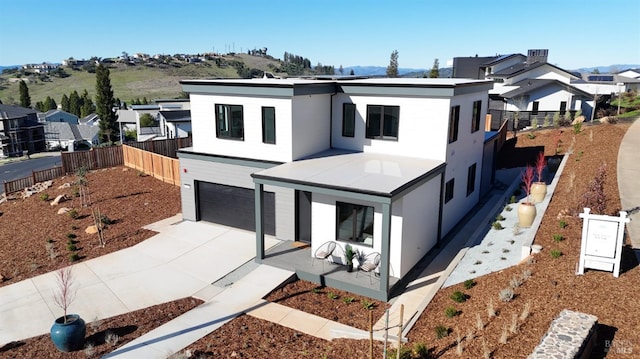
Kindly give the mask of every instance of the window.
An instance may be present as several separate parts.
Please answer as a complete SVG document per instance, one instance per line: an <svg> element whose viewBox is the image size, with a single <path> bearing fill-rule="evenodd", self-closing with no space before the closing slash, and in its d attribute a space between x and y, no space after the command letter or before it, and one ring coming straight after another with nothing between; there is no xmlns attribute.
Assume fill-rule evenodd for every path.
<svg viewBox="0 0 640 359"><path fill-rule="evenodd" d="M456 141L458 137L459 114L460 110L460 106L453 106L451 108L449 126L449 131L448 142L451 143Z"/></svg>
<svg viewBox="0 0 640 359"><path fill-rule="evenodd" d="M272 144L276 144L276 136L275 113L275 107L262 107L262 139L263 143Z"/></svg>
<svg viewBox="0 0 640 359"><path fill-rule="evenodd" d="M467 187L467 196L468 196L473 193L475 189L476 169L476 164L474 163L473 165L468 168Z"/></svg>
<svg viewBox="0 0 640 359"><path fill-rule="evenodd" d="M336 204L337 219L336 232L337 239L341 241L354 242L373 247L374 207L361 205L338 202Z"/></svg>
<svg viewBox="0 0 640 359"><path fill-rule="evenodd" d="M454 195L454 183L455 179L452 179L445 183L445 203L449 202L453 197Z"/></svg>
<svg viewBox="0 0 640 359"><path fill-rule="evenodd" d="M243 107L240 105L227 105L215 104L216 116L216 136L219 138L233 139L244 140L243 111Z"/></svg>
<svg viewBox="0 0 640 359"><path fill-rule="evenodd" d="M347 137L354 137L355 131L355 125L356 105L349 103L343 103L343 113L342 132L342 136Z"/></svg>
<svg viewBox="0 0 640 359"><path fill-rule="evenodd" d="M473 104L473 115L471 132L473 133L478 131L480 129L481 111L482 101L475 101Z"/></svg>
<svg viewBox="0 0 640 359"><path fill-rule="evenodd" d="M397 140L398 136L399 118L399 106L391 106L369 105L367 109L366 138L376 139Z"/></svg>
<svg viewBox="0 0 640 359"><path fill-rule="evenodd" d="M560 101L560 115L564 115L566 111L567 102L566 101L562 101L561 103Z"/></svg>
<svg viewBox="0 0 640 359"><path fill-rule="evenodd" d="M539 111L539 103L538 101L534 101L532 104L532 115L537 115Z"/></svg>

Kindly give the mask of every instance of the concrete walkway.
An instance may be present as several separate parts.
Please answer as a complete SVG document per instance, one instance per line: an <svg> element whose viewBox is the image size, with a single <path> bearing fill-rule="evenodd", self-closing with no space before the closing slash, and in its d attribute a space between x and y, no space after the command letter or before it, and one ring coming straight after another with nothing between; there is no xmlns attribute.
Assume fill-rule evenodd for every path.
<svg viewBox="0 0 640 359"><path fill-rule="evenodd" d="M640 119L637 119L627 131L620 145L617 164L617 174L622 210L628 212L630 221L627 225L627 229L630 239L631 246L635 249L640 249Z"/></svg>
<svg viewBox="0 0 640 359"><path fill-rule="evenodd" d="M88 322L114 316L200 293L214 282L246 263L252 261L255 256L255 233L203 222L179 222L181 217L175 217L147 227L151 229L161 230L159 234L132 247L74 265L73 270L77 292L76 298L69 308L70 313L79 313ZM52 297L56 282L55 272L42 275L0 288L0 323L14 323L19 325L0 325L0 344L49 333L50 328L56 318L62 315L62 310L55 306ZM277 240L272 237L267 237L266 246L276 245Z"/></svg>

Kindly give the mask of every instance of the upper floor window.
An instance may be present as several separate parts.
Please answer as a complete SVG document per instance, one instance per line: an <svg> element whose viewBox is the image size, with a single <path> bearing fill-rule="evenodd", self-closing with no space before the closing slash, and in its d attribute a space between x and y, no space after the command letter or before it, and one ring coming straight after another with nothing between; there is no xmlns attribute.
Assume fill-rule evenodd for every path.
<svg viewBox="0 0 640 359"><path fill-rule="evenodd" d="M477 132L480 128L481 117L481 113L482 101L474 101L473 106L473 115L471 132Z"/></svg>
<svg viewBox="0 0 640 359"><path fill-rule="evenodd" d="M366 135L367 138L377 139L398 140L399 118L399 106L368 105L367 108Z"/></svg>
<svg viewBox="0 0 640 359"><path fill-rule="evenodd" d="M262 107L262 137L263 143L274 144L276 143L276 137L275 114L275 107Z"/></svg>
<svg viewBox="0 0 640 359"><path fill-rule="evenodd" d="M243 108L241 105L229 105L215 104L216 116L216 136L220 138L244 140Z"/></svg>
<svg viewBox="0 0 640 359"><path fill-rule="evenodd" d="M349 103L343 103L343 111L342 132L342 136L347 137L354 137L355 133L355 125L356 105Z"/></svg>
<svg viewBox="0 0 640 359"><path fill-rule="evenodd" d="M457 141L458 135L459 117L460 109L460 105L451 107L449 125L448 143L451 143Z"/></svg>

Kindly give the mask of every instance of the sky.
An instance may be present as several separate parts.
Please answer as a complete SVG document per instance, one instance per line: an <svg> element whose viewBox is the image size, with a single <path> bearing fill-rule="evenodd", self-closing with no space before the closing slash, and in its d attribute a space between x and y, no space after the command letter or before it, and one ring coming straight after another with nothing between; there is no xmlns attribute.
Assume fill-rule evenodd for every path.
<svg viewBox="0 0 640 359"><path fill-rule="evenodd" d="M526 55L528 49L549 49L548 62L569 70L617 64L640 64L640 0L394 0L126 0L58 1L46 0L0 0L1 25L0 32L0 66L48 62L61 63L65 58L118 57L122 52L156 54L245 52L250 49L267 47L269 55L282 59L285 52L308 58L313 65L354 66L388 66L392 52L397 49L399 68L430 68L436 58L443 68L455 57L521 53Z"/></svg>

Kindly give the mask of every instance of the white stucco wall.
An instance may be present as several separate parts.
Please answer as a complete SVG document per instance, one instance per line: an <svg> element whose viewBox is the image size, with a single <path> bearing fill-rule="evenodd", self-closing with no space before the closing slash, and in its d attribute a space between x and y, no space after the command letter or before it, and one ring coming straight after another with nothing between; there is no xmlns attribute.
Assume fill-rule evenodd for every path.
<svg viewBox="0 0 640 359"><path fill-rule="evenodd" d="M555 86L547 86L529 93L528 102L526 102L526 108L519 108L513 103L519 101L515 100L508 100L506 108L509 111L531 111L533 108L533 102L538 100L539 104L538 111L560 111L560 102L565 101L567 104L566 110L575 110L580 109L574 101L574 96L572 93Z"/></svg>
<svg viewBox="0 0 640 359"><path fill-rule="evenodd" d="M359 151L444 160L446 151L449 108L449 98L418 98L396 97L350 96L343 94L339 94L334 97L333 106L333 114L332 139L334 147ZM368 105L400 106L398 140L390 140L370 139L366 138L366 118ZM343 103L352 103L356 105L355 137L342 137Z"/></svg>
<svg viewBox="0 0 640 359"><path fill-rule="evenodd" d="M292 129L291 124L292 108L290 99L255 97L222 96L191 94L191 111L194 151L204 153L263 160L287 162L292 160L291 148L292 144ZM216 137L215 104L238 105L243 105L244 135L244 141L229 139L220 139ZM266 144L262 142L262 107L276 107L276 144Z"/></svg>
<svg viewBox="0 0 640 359"><path fill-rule="evenodd" d="M527 59L523 56L515 56L513 57L502 61L495 65L490 68L490 72L488 73L494 73L499 72L505 69L523 62Z"/></svg>
<svg viewBox="0 0 640 359"><path fill-rule="evenodd" d="M292 115L294 122L292 126L293 137L291 151L291 159L296 160L326 150L330 148L330 118L331 98L330 94L322 94L318 95L310 95L296 96L293 98Z"/></svg>

